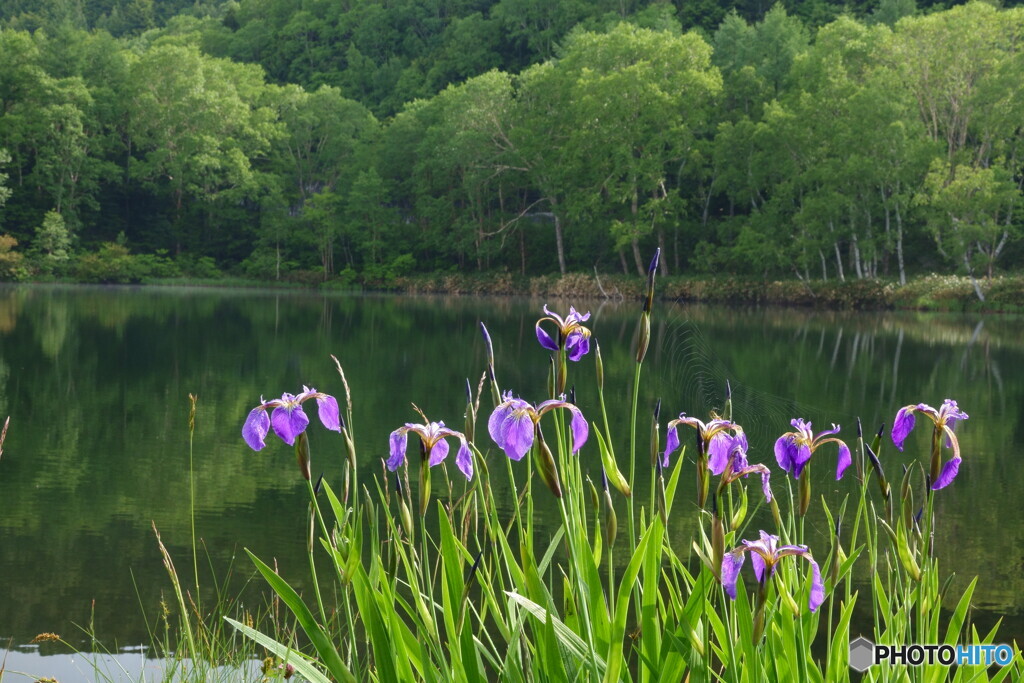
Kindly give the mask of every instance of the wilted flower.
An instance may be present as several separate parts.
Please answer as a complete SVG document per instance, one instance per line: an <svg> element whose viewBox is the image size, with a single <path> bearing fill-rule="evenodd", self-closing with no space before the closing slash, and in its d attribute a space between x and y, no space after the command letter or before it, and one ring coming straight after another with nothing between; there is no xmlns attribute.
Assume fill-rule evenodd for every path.
<svg viewBox="0 0 1024 683"><path fill-rule="evenodd" d="M256 452L265 447L265 439L271 426L276 434L288 445L294 445L296 437L305 431L309 421L302 408L302 403L315 398L317 402L319 418L326 429L341 432L341 424L338 403L334 397L304 386L302 392L296 396L285 392L280 399L264 401L250 412L242 428L243 440ZM273 407L273 412L268 416L266 411Z"/></svg>
<svg viewBox="0 0 1024 683"><path fill-rule="evenodd" d="M892 441L901 452L905 441L915 424L914 412L919 412L927 416L934 424L931 471L932 489L937 490L949 485L957 475L961 461L959 445L955 432L956 421L968 419L968 415L959 409L955 400L946 399L938 411L927 404L907 405L897 412L891 432ZM953 450L953 457L941 466L941 442L945 435L945 446Z"/></svg>
<svg viewBox="0 0 1024 683"><path fill-rule="evenodd" d="M812 423L796 418L790 421L795 430L784 434L778 438L775 444L775 453L779 466L798 479L815 451L823 444L833 442L837 443L839 449L836 479L839 480L852 461L849 447L840 439L830 436L839 432L840 427L833 424L832 429L823 431L816 435L811 431Z"/></svg>
<svg viewBox="0 0 1024 683"><path fill-rule="evenodd" d="M808 606L812 612L817 610L824 601L824 588L819 567L806 546L800 545L778 545L779 537L768 533L762 530L758 541L742 540L742 545L726 554L721 569L721 580L726 593L732 599L736 599L737 581L747 553L751 553L755 576L762 587L766 586L768 579L774 574L778 561L787 556L801 556L808 560L812 567L812 583Z"/></svg>
<svg viewBox="0 0 1024 683"><path fill-rule="evenodd" d="M563 319L560 315L549 311L546 305L542 308L546 316L539 319L535 326L536 335L540 345L546 349L554 351L566 350L570 361L579 361L589 350L590 330L581 324L590 318L590 313L580 314L571 306L570 313ZM548 321L555 325L557 334L557 341L542 328L541 323Z"/></svg>
<svg viewBox="0 0 1024 683"><path fill-rule="evenodd" d="M448 455L450 445L443 439L454 436L460 440L460 448L456 458L456 464L465 477L471 480L473 475L472 456L465 435L460 432L445 427L443 422L430 422L426 424L416 424L408 423L390 433L390 456L386 463L388 470L394 471L405 462L407 447L407 436L410 431L420 436L428 466L432 467L441 463Z"/></svg>
<svg viewBox="0 0 1024 683"><path fill-rule="evenodd" d="M581 412L575 405L564 400L556 399L545 401L535 407L526 401L513 397L511 392L505 392L504 401L495 408L488 421L488 430L495 443L513 460L520 461L533 445L537 426L542 415L555 408L564 408L570 410L572 417L570 427L573 437L573 453L578 452L588 438L589 432L588 424Z"/></svg>

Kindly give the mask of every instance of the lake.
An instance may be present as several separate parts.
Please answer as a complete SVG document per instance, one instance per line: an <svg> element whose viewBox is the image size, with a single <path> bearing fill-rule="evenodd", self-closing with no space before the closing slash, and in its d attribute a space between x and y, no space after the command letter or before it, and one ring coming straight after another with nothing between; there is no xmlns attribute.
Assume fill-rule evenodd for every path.
<svg viewBox="0 0 1024 683"><path fill-rule="evenodd" d="M12 416L0 468L0 640L22 655L68 653L62 645L29 646L36 634L53 631L85 652L96 648L89 629L107 651L131 653L148 644L164 599L174 602L151 526L155 523L183 575L191 576L189 393L197 396L193 457L196 533L205 550L200 560L205 587L231 573L236 591L253 572L241 548L278 562L285 576L305 577L306 489L289 448L271 435L266 449L254 454L239 437L242 422L257 402L308 386L344 398L331 353L343 364L352 393L361 482L380 475L390 432L404 422L420 422L412 402L432 419L461 430L467 377L475 388L486 365L479 321L491 330L501 386L531 401L543 400L549 363L533 332L544 301L152 288L0 287L0 418ZM657 303L640 401L638 473L646 468L650 411L658 397L663 400L662 426L680 412L703 417L722 405L726 378L733 387L734 417L749 433L751 461L770 464L777 487L783 485L771 446L795 416L812 420L819 429L836 422L852 443L857 416L872 433L903 405L954 398L971 419L957 426L964 460L956 483L937 494L936 550L943 573L956 572L954 594L980 573L974 616L985 624L1004 615L999 641L1024 638L1024 510L1014 492L1024 491L1024 469L1014 465L1024 447L1024 321L1020 317L713 308ZM609 410L622 469L626 469L633 336L640 304L551 301L552 310L566 313L571 302L593 314L589 324L604 353ZM343 450L337 435L323 430L311 409L312 472L337 483ZM904 465L927 456L931 423L922 417L901 455L887 438L881 455L890 479L898 483ZM817 457L815 493L836 504L855 487L852 468L843 482L833 482L835 452L826 448ZM592 421L597 419L593 353L569 369L579 406ZM485 393L477 426L479 448L495 459L504 457L485 436L491 398ZM819 508L812 512L811 549L824 561L827 531ZM589 443L581 455L599 479L596 447ZM670 533L689 537L691 520L670 525ZM693 476L684 473L685 499L693 501ZM263 599L252 590L245 597L257 609Z"/></svg>

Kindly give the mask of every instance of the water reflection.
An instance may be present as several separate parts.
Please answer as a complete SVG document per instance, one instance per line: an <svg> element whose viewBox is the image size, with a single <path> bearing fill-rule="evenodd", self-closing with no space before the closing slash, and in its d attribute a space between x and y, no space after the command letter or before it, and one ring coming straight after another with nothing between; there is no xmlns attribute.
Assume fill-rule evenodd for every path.
<svg viewBox="0 0 1024 683"><path fill-rule="evenodd" d="M491 331L502 385L529 400L543 398L548 364L532 330L542 302L514 299L360 296L171 289L22 287L0 289L0 416L11 414L11 427L0 470L0 637L21 645L43 630L89 645L75 624L92 623L107 647L149 642L142 610L152 621L168 585L149 524L154 520L175 557L189 558L188 393L199 395L194 448L198 533L214 567L222 575L234 559L240 580L250 569L236 557L244 545L265 558L277 558L284 574L303 577L305 492L287 448L273 447L254 455L239 438L240 424L257 399L309 385L341 397L345 392L328 356L335 353L344 366L356 401L354 429L365 481L379 472L391 428L415 417L409 402L416 402L433 418L460 423L466 377L475 385L486 363L476 323L485 319ZM900 405L955 398L972 417L961 427L965 461L955 485L939 493L937 547L944 571L958 573L958 586L982 572L974 604L1010 616L1024 612L1024 516L1013 495L1024 486L1021 469L1006 466L1024 442L1024 323L1018 318L906 313L866 314L763 309L658 306L640 403L645 412L661 397L664 422L679 412L700 415L721 407L724 382L731 379L735 414L751 438L751 460L775 466L771 445L793 417L842 424L848 438L858 415L871 431L890 420ZM603 351L613 428L627 453L627 414L636 313L634 305L593 302L592 327ZM313 430L313 471L337 479L343 456L341 445L323 430ZM582 411L596 416L592 355L569 369ZM928 449L926 430L915 430L903 456L887 445L881 454L892 476ZM854 483L829 481L824 467L815 488L837 504ZM693 531L688 514L677 514L669 533L682 545ZM683 475L682 501L693 500L692 477ZM1024 628L1011 624L1002 635L1021 638ZM648 461L642 433L638 472Z"/></svg>

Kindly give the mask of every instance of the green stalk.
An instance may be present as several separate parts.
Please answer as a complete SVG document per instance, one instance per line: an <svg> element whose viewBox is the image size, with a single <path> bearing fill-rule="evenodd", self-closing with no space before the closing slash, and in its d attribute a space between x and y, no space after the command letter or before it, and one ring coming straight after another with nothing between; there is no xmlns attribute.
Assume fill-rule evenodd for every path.
<svg viewBox="0 0 1024 683"><path fill-rule="evenodd" d="M629 482L630 490L635 491L636 444L636 425L638 405L639 388L642 362L637 362L635 369L631 406L630 427L630 459ZM628 508L628 516L630 547L631 554L636 549L637 529L635 523L632 500L631 498Z"/></svg>

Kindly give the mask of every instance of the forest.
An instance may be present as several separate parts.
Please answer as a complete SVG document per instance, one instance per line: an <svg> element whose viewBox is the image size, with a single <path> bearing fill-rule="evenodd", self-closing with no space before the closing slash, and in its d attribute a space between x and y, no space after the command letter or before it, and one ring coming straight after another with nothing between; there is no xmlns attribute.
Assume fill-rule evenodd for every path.
<svg viewBox="0 0 1024 683"><path fill-rule="evenodd" d="M645 255L660 246L662 274L706 274L813 279L891 279L935 272L985 277L1021 268L1019 201L1024 183L1024 8L978 2L954 5L897 0L854 2L672 2L551 0L9 0L0 13L0 280L67 278L95 282L231 273L249 278L376 283L412 273L645 273Z"/></svg>

